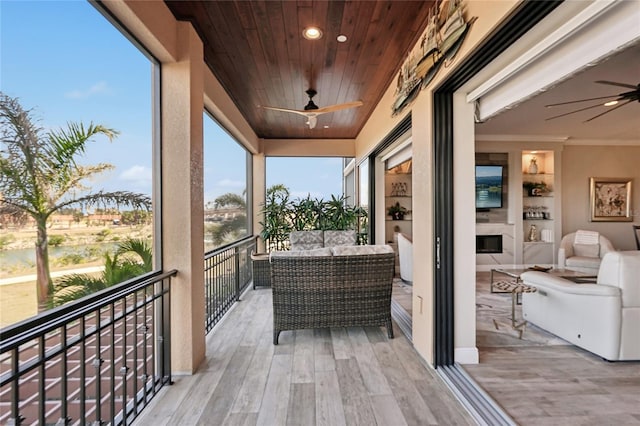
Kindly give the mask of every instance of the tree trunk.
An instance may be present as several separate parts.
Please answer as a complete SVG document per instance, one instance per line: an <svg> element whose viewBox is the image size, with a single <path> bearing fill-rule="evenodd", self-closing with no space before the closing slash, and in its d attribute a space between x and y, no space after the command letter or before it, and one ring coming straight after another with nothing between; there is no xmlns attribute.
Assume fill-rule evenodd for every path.
<svg viewBox="0 0 640 426"><path fill-rule="evenodd" d="M51 280L48 255L48 241L46 225L46 220L43 221L37 220L37 239L35 248L36 250L36 267L37 277L36 284L37 288L38 310L40 313L50 308L50 301L53 291L53 285Z"/></svg>

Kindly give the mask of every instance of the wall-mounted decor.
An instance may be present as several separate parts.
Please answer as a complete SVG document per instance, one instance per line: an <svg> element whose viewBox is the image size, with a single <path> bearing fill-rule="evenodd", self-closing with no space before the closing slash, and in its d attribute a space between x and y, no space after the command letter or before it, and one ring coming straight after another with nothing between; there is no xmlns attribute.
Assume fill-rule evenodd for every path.
<svg viewBox="0 0 640 426"><path fill-rule="evenodd" d="M602 221L615 222L632 221L631 210L632 178L604 178L592 177L590 180L590 207L591 215L590 220L593 222Z"/></svg>
<svg viewBox="0 0 640 426"><path fill-rule="evenodd" d="M399 72L394 102L392 106L392 115L395 116L416 98L420 90L428 86L444 63L453 59L460 47L476 17L466 21L464 14L464 4L462 0L444 0L445 5L440 9L440 4L437 0L429 14L428 23L421 40L420 46L410 52Z"/></svg>

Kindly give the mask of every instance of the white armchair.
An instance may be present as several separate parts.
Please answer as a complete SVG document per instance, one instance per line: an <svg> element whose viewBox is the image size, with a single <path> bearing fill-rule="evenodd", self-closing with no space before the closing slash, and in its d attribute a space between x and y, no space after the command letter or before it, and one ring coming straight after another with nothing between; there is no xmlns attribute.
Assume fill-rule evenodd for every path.
<svg viewBox="0 0 640 426"><path fill-rule="evenodd" d="M412 263L413 253L412 242L411 238L406 235L402 233L396 233L397 242L398 248L400 272L401 279L405 282L411 284L413 280L412 277Z"/></svg>
<svg viewBox="0 0 640 426"><path fill-rule="evenodd" d="M522 274L521 278L525 284L536 287L537 292L523 294L523 317L528 321L572 343L608 360L640 360L640 334L637 329L640 322L640 251L614 251L606 254L602 260L596 283L576 283L567 279L544 272L529 271Z"/></svg>
<svg viewBox="0 0 640 426"><path fill-rule="evenodd" d="M561 269L568 269L591 274L596 275L598 272L601 260L607 253L616 251L612 244L606 237L591 231L578 231L564 236L561 241L558 253L558 267Z"/></svg>

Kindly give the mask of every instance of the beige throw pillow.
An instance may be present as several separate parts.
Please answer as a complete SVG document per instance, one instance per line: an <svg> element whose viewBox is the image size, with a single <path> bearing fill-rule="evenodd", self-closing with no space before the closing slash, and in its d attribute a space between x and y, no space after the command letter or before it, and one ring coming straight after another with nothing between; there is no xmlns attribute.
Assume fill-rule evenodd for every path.
<svg viewBox="0 0 640 426"><path fill-rule="evenodd" d="M599 244L574 244L573 247L575 256L584 257L599 257L599 250L600 248Z"/></svg>

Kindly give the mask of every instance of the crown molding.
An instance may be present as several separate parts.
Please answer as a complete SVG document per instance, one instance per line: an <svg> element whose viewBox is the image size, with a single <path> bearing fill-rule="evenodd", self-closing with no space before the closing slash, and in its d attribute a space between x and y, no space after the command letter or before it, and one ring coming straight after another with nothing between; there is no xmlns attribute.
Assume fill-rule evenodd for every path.
<svg viewBox="0 0 640 426"><path fill-rule="evenodd" d="M616 140L588 139L570 139L563 144L576 146L580 145L593 146L640 146L640 139L636 140Z"/></svg>
<svg viewBox="0 0 640 426"><path fill-rule="evenodd" d="M494 135L490 134L475 134L475 140L478 141L511 142L555 142L562 143L567 141L571 137L567 136L541 135L516 135L498 134Z"/></svg>

